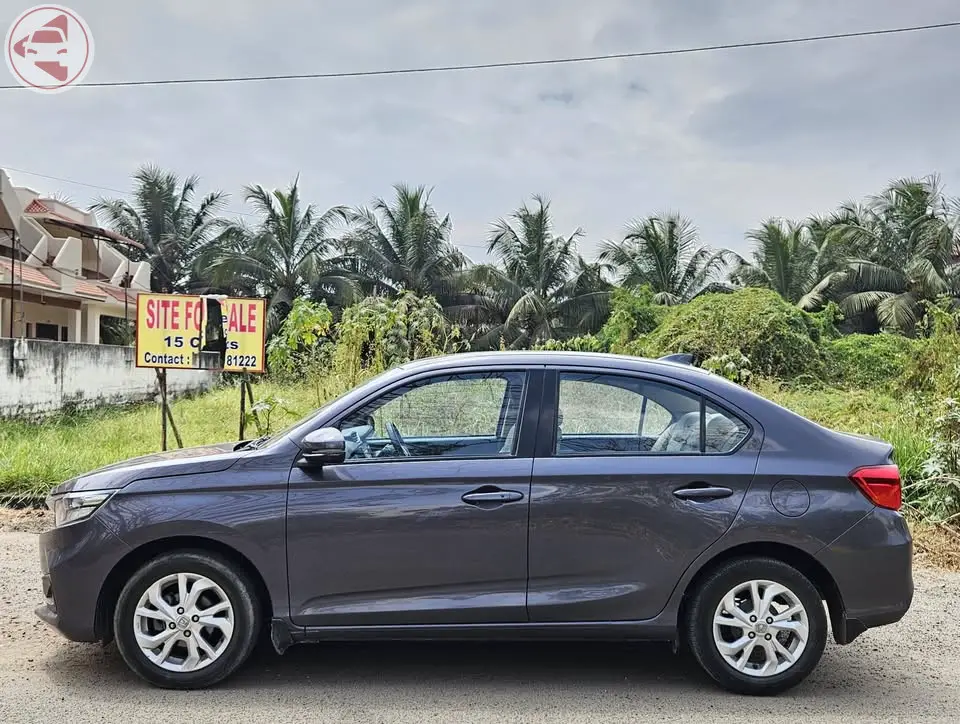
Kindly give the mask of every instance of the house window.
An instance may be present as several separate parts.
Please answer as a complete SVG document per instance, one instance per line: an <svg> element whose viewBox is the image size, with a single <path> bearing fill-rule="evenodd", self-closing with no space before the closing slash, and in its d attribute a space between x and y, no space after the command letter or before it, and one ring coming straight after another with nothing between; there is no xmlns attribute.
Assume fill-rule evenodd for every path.
<svg viewBox="0 0 960 724"><path fill-rule="evenodd" d="M60 329L59 325L42 323L35 323L34 328L34 338L55 341L60 341Z"/></svg>

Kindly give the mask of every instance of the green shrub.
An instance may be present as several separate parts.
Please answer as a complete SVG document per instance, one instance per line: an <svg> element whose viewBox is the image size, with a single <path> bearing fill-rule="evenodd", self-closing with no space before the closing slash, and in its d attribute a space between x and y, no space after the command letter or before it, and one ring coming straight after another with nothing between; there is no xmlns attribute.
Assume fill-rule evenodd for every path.
<svg viewBox="0 0 960 724"><path fill-rule="evenodd" d="M282 378L303 379L309 378L327 367L329 352L329 336L333 322L333 315L324 302L317 303L305 298L298 298L278 331L267 345L267 355L270 373Z"/></svg>
<svg viewBox="0 0 960 724"><path fill-rule="evenodd" d="M739 353L713 356L703 361L702 367L737 384L746 385L752 376L751 363L747 357Z"/></svg>
<svg viewBox="0 0 960 724"><path fill-rule="evenodd" d="M651 288L645 285L636 289L616 288L612 291L610 305L610 315L607 321L597 335L604 350L616 353L624 353L629 344L640 336L653 331L665 317L668 308L655 304Z"/></svg>
<svg viewBox="0 0 960 724"><path fill-rule="evenodd" d="M459 327L448 322L440 306L432 296L419 297L411 292L405 292L396 298L368 297L357 304L345 309L337 328L337 338L332 357L332 367L353 385L365 377L411 360L447 353L464 351L468 346L462 339Z"/></svg>
<svg viewBox="0 0 960 724"><path fill-rule="evenodd" d="M929 404L939 405L944 399L960 398L960 314L952 309L952 301L946 300L940 303L929 305L919 328L923 336L914 342L914 353L906 365L903 386L905 390L918 393L925 398Z"/></svg>
<svg viewBox="0 0 960 724"><path fill-rule="evenodd" d="M960 514L960 402L950 399L943 402L943 413L933 421L933 433L928 456L923 466L921 479L904 486L904 500L920 512L925 519L935 522L944 522L955 520Z"/></svg>
<svg viewBox="0 0 960 724"><path fill-rule="evenodd" d="M749 288L726 294L706 294L671 310L658 328L635 344L651 357L672 353L692 353L698 364L711 357L737 353L750 358L752 373L772 378L792 380L806 374L822 380L824 370L824 353L819 341L823 327L823 320L817 319L788 303L774 291L758 288Z"/></svg>
<svg viewBox="0 0 960 724"><path fill-rule="evenodd" d="M605 352L609 350L601 341L598 337L591 335L584 335L563 340L551 339L534 346L533 349L538 350L563 351L590 352Z"/></svg>
<svg viewBox="0 0 960 724"><path fill-rule="evenodd" d="M836 383L849 388L885 388L898 381L902 378L915 350L914 341L897 334L853 334L826 342L831 377Z"/></svg>
<svg viewBox="0 0 960 724"><path fill-rule="evenodd" d="M836 302L830 301L821 311L813 313L804 313L804 319L813 341L825 341L834 339L840 336L837 326L843 318L843 314Z"/></svg>

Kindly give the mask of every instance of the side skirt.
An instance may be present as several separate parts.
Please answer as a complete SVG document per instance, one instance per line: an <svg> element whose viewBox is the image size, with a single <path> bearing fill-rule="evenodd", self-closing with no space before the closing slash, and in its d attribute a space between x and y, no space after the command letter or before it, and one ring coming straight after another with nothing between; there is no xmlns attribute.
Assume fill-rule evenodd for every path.
<svg viewBox="0 0 960 724"><path fill-rule="evenodd" d="M274 619L271 624L271 638L276 650L281 653L293 643L332 641L365 641L374 640L393 641L414 640L457 641L505 641L520 640L543 641L655 641L676 642L677 628L650 621L483 624L357 626L294 627L279 619Z"/></svg>

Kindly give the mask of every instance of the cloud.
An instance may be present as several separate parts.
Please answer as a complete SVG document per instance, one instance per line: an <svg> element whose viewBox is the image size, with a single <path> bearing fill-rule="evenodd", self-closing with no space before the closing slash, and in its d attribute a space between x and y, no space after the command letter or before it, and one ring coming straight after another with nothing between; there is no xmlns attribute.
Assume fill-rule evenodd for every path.
<svg viewBox="0 0 960 724"><path fill-rule="evenodd" d="M631 218L662 209L677 209L694 220L706 241L744 251L743 231L771 215L802 216L879 189L892 176L940 171L955 192L960 181L953 56L960 32L939 31L926 34L692 55L455 73L263 83L76 90L50 98L26 92L1 92L0 133L25 142L5 145L0 164L122 189L137 165L148 161L203 178L206 187L227 189L239 209L244 184L287 185L299 171L305 195L320 206L366 203L400 181L434 187L433 202L453 217L456 240L478 257L489 225L538 192L551 198L558 234L584 226L588 254L601 239L616 237ZM513 3L358 0L348 3L162 0L151 4L77 0L76 7L94 31L98 51L88 80L347 71L601 54L835 32L954 19L954 0L906 4L885 0L849 0L841 5L823 0L692 0L681 3L658 0L518 0ZM99 192L15 174L16 180L85 201Z"/></svg>

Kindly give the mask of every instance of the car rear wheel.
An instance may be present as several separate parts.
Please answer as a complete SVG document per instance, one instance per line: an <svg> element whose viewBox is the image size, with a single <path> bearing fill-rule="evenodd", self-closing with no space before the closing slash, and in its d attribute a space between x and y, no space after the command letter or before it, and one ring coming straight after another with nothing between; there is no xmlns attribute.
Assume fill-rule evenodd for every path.
<svg viewBox="0 0 960 724"><path fill-rule="evenodd" d="M796 569L780 561L764 558L744 558L725 563L707 577L695 592L686 622L688 642L695 657L704 670L722 687L738 693L758 695L776 694L795 686L807 677L820 660L827 638L827 620L820 594L812 583Z"/></svg>
<svg viewBox="0 0 960 724"><path fill-rule="evenodd" d="M188 689L202 688L217 683L235 671L249 656L256 642L261 620L254 588L243 571L219 556L200 551L182 551L162 555L147 563L133 575L120 593L114 616L114 634L121 656L130 668L149 683L165 688Z"/></svg>

